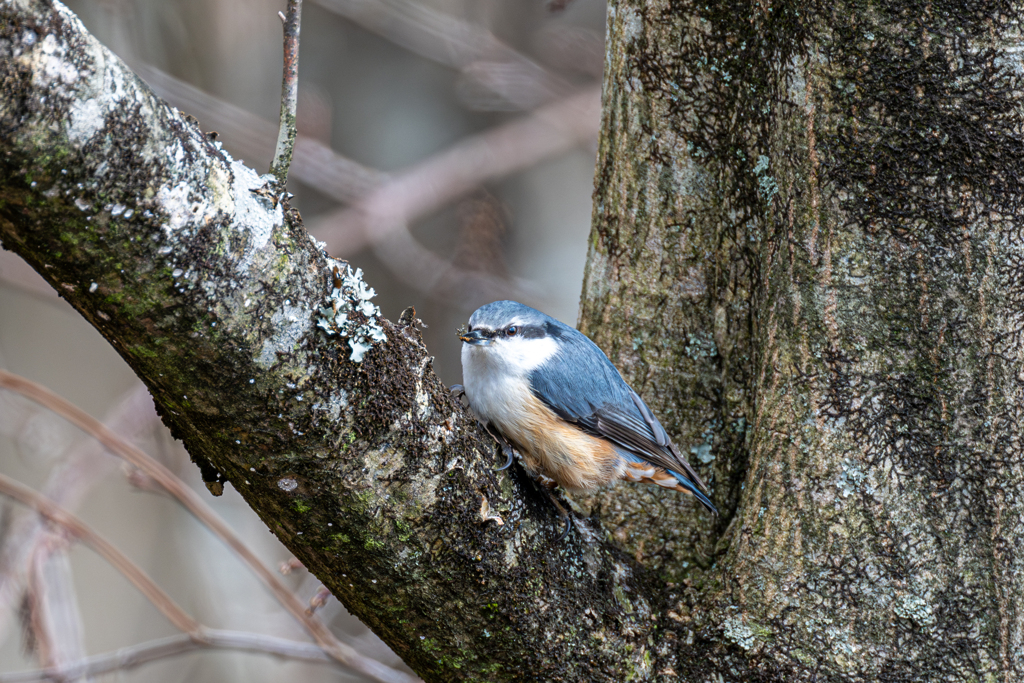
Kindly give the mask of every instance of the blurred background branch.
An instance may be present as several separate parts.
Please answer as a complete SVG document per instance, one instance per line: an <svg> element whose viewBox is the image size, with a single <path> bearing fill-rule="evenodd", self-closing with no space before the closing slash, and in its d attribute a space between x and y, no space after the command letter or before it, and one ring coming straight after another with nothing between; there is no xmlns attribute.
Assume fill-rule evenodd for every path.
<svg viewBox="0 0 1024 683"><path fill-rule="evenodd" d="M106 426L63 399L37 384L0 369L0 388L17 393L41 405L64 418L96 439L111 452L143 472L161 490L169 494L236 553L293 617L297 619L326 653L337 661L376 680L409 683L419 679L388 671L380 672L381 665L362 657L352 648L338 640L294 595L280 580L246 545L197 493L165 467L120 437ZM199 628L196 623L186 623L190 619L139 570L108 543L50 500L0 475L0 491L34 507L50 520L57 522L94 546L100 554L123 573L181 630L191 633Z"/></svg>
<svg viewBox="0 0 1024 683"><path fill-rule="evenodd" d="M292 652L304 659L310 658L301 643L290 643L256 634L213 632L192 618L143 571L110 543L74 516L45 497L5 476L0 473L0 493L36 510L40 515L91 547L145 595L151 604L184 634L187 639L197 647L222 647L287 656ZM379 683L414 683L419 679L401 672L388 669L351 651L343 658L338 658L336 645L331 651L321 645L324 654L339 663L353 668ZM44 651L42 658L50 671L48 675L60 679L92 674L88 668L97 664L91 661L65 663L56 661L52 651L55 641L40 645ZM180 646L176 649L168 649L168 643L162 641L157 648L151 645L135 649L128 654L133 666L154 659L157 652L165 656L188 651ZM55 590L56 595L38 595L38 601L59 600L63 597ZM48 612L44 607L38 607L33 611L35 616ZM108 656L103 662L108 666L117 659ZM67 624L58 624L66 629ZM123 658L120 668L125 666Z"/></svg>

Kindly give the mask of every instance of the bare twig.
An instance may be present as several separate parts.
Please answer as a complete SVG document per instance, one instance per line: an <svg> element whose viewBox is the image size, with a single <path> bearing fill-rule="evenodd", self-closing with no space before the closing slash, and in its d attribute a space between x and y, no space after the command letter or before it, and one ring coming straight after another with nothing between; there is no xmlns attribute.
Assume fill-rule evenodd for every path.
<svg viewBox="0 0 1024 683"><path fill-rule="evenodd" d="M318 609L324 605L332 595L329 589L325 586L321 585L311 599L310 597L309 605L306 610L307 614L313 614Z"/></svg>
<svg viewBox="0 0 1024 683"><path fill-rule="evenodd" d="M126 670L161 659L196 651L217 649L268 654L289 659L316 662L333 663L332 659L318 646L260 634L214 629L202 628L204 641L198 642L185 635L167 637L123 648L116 651L86 658L66 665L58 669L51 668L13 673L0 674L0 683L32 683L46 681L59 681Z"/></svg>
<svg viewBox="0 0 1024 683"><path fill-rule="evenodd" d="M186 613L136 565L111 544L76 517L40 494L0 473L0 494L10 497L34 509L49 520L63 528L94 550L123 575L177 628L197 640L202 640L199 623Z"/></svg>
<svg viewBox="0 0 1024 683"><path fill-rule="evenodd" d="M283 575L289 575L293 570L300 569L304 569L304 564L296 558L293 557L281 563L279 567L279 573Z"/></svg>
<svg viewBox="0 0 1024 683"><path fill-rule="evenodd" d="M184 635L125 649L109 655L85 659L62 666L15 674L0 675L0 682L35 680L66 680L127 668L156 659L197 649L220 648L260 652L314 661L335 661L385 683L409 683L419 680L356 654L363 666L356 668L319 645L305 644L267 636L209 629L184 612L145 572L82 521L40 494L0 473L0 493L34 509L41 515L93 549L132 583Z"/></svg>
<svg viewBox="0 0 1024 683"><path fill-rule="evenodd" d="M269 172L277 178L279 190L283 192L286 185L297 135L296 116L298 93L298 74L299 40L302 0L288 0L288 8L287 15L284 19L284 58L279 132L274 159Z"/></svg>
<svg viewBox="0 0 1024 683"><path fill-rule="evenodd" d="M341 663L375 680L385 683L414 683L420 680L362 655L336 638L318 618L305 614L305 607L269 568L265 566L224 521L190 488L169 470L136 447L125 441L100 422L53 392L27 379L0 369L0 387L16 392L46 407L69 421L98 440L113 453L137 467L158 483L235 552L270 590L286 610L301 623L325 652Z"/></svg>

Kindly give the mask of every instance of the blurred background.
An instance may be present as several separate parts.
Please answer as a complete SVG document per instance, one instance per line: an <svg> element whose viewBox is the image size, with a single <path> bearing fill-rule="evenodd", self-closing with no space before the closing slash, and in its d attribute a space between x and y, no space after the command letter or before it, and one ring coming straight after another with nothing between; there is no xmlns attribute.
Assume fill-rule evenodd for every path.
<svg viewBox="0 0 1024 683"><path fill-rule="evenodd" d="M333 254L363 269L384 315L394 321L406 306L415 305L439 375L448 385L460 381L459 346L453 332L477 306L499 298L515 298L575 324L586 251L599 110L605 4L599 0L305 0L302 20L298 117L300 137L288 186L308 228ZM10 391L0 390L0 473L26 484L73 511L150 575L177 604L205 626L307 643L312 639L236 555L175 501L52 412ZM214 132L229 152L264 173L273 155L280 102L284 0L77 0L66 3L96 37L126 61L163 98ZM0 683L12 672L63 665L180 634L163 615L108 563L24 507L0 498ZM291 557L228 485L222 498L210 497L184 451L157 421L148 394L109 345L12 253L0 251L0 367L47 386L136 444L192 487L274 572ZM309 663L258 653L206 649L93 676L90 680L159 681L371 681L332 663ZM315 613L344 642L390 667L404 667L394 654L330 597ZM307 606L321 585L299 567L280 577Z"/></svg>

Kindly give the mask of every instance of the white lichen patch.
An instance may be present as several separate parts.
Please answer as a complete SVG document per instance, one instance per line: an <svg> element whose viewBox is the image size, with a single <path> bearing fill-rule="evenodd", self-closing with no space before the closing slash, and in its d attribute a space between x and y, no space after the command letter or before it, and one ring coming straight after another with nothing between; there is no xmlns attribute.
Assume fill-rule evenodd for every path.
<svg viewBox="0 0 1024 683"><path fill-rule="evenodd" d="M166 233L176 232L190 223L193 215L192 206L190 202L191 194L191 188L189 184L183 181L172 187L163 186L157 191L156 200L167 217L166 221L162 226Z"/></svg>
<svg viewBox="0 0 1024 683"><path fill-rule="evenodd" d="M701 443L690 447L689 451L702 463L709 464L715 460L715 456L712 452L712 445L709 443Z"/></svg>
<svg viewBox="0 0 1024 683"><path fill-rule="evenodd" d="M912 621L921 626L931 626L935 624L936 620L929 602L920 596L910 593L907 593L897 596L893 604L894 612L899 616Z"/></svg>
<svg viewBox="0 0 1024 683"><path fill-rule="evenodd" d="M268 369L277 363L277 353L291 353L310 326L310 311L302 306L293 305L288 300L272 314L271 321L274 333L263 342L259 356L255 359L255 363L263 368Z"/></svg>
<svg viewBox="0 0 1024 683"><path fill-rule="evenodd" d="M753 630L748 626L738 617L730 617L723 621L723 630L724 634L727 638L746 650L751 649L756 643L756 637Z"/></svg>
<svg viewBox="0 0 1024 683"><path fill-rule="evenodd" d="M255 253L267 246L275 229L283 225L284 217L282 204L278 201L270 205L262 191L269 186L272 180L271 176L261 176L238 160L232 160L232 172L234 176L234 196L235 202L233 228L247 231L249 239L239 265L240 272L245 272L251 263Z"/></svg>
<svg viewBox="0 0 1024 683"><path fill-rule="evenodd" d="M425 356L420 363L417 373L417 378L415 398L415 403L417 407L417 416L422 420L428 417L430 402L430 397L428 392L424 390L423 381L427 368L434 358L430 356Z"/></svg>
<svg viewBox="0 0 1024 683"><path fill-rule="evenodd" d="M375 295L375 291L366 285L362 278L362 269L353 270L346 263L329 260L334 287L321 310L316 324L329 335L337 334L347 338L351 349L350 360L359 363L374 342L382 342L386 340L386 336L377 319L380 314L378 307L370 302Z"/></svg>
<svg viewBox="0 0 1024 683"><path fill-rule="evenodd" d="M105 125L106 109L98 97L85 100L75 100L71 103L69 112L70 118L70 123L67 128L68 137L74 142L83 143L88 141Z"/></svg>
<svg viewBox="0 0 1024 683"><path fill-rule="evenodd" d="M34 84L49 93L47 97L58 95L69 96L68 113L64 129L71 144L81 146L87 144L106 127L108 114L118 109L129 88L125 85L133 75L122 63L92 39L84 50L79 46L72 48L56 33L45 35L40 41L34 32L28 31L22 34L20 62L31 70ZM58 3L56 9L65 21L80 24L68 34L80 33L86 35L77 18L69 10Z"/></svg>
<svg viewBox="0 0 1024 683"><path fill-rule="evenodd" d="M69 85L75 83L80 76L77 68L72 61L67 58L65 45L59 41L55 34L48 34L38 44L35 39L25 42L34 48L23 53L20 61L31 70L33 77L33 84L44 88L54 85Z"/></svg>
<svg viewBox="0 0 1024 683"><path fill-rule="evenodd" d="M874 494L874 489L868 480L868 476L864 469L859 462L849 459L844 459L842 466L842 471L837 478L836 482L836 486L844 498L848 497L856 492L863 491L869 494Z"/></svg>

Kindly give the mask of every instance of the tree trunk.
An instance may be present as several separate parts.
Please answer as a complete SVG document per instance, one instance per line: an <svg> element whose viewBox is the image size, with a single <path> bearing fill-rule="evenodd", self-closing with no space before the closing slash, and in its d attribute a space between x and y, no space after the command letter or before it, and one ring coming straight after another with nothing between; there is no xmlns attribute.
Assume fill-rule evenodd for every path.
<svg viewBox="0 0 1024 683"><path fill-rule="evenodd" d="M622 486L577 502L593 510L562 545L553 542L561 524L549 502L515 471L496 473L497 449L434 376L411 314L395 325L380 318L359 275L322 253L270 181L228 157L188 119L165 106L56 1L8 0L0 4L0 238L27 260L109 340L151 389L164 420L208 473L228 479L286 545L426 680L1013 680L1023 673L1019 544L1022 484L1018 420L1021 381L1019 205L1022 156L1015 6L952 3L710 5L680 1L613 0L610 10L603 133L597 168L594 228L580 326L606 349L708 479L722 515L713 519L674 493Z"/></svg>
<svg viewBox="0 0 1024 683"><path fill-rule="evenodd" d="M1024 676L1021 411L1022 393L1022 132L1018 5L996 2L722 3L613 1L594 218L580 327L603 346L704 468L723 514L716 527L662 493L614 490L593 498L618 539L669 577L688 576L698 588L699 611L676 610L681 621L718 632L753 659L793 668L790 677L844 680L1019 680Z"/></svg>

